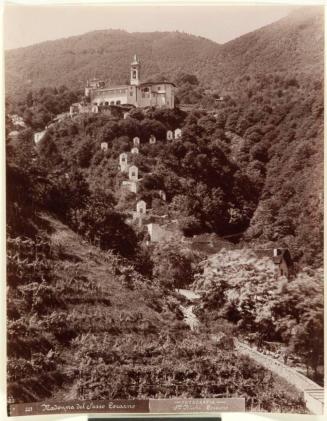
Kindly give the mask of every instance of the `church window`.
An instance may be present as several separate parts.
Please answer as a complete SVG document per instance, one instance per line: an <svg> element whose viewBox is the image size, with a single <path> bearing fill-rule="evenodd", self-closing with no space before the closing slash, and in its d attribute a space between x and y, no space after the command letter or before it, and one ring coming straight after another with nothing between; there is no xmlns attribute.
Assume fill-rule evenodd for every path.
<svg viewBox="0 0 327 421"><path fill-rule="evenodd" d="M133 77L135 80L136 76L136 70L133 70Z"/></svg>
<svg viewBox="0 0 327 421"><path fill-rule="evenodd" d="M120 99L119 101L118 99L116 102L116 105L120 105L121 103Z"/></svg>
<svg viewBox="0 0 327 421"><path fill-rule="evenodd" d="M114 101L112 101L111 100L110 105L114 105Z"/></svg>
<svg viewBox="0 0 327 421"><path fill-rule="evenodd" d="M159 92L161 89L161 87L159 85L157 89Z"/></svg>

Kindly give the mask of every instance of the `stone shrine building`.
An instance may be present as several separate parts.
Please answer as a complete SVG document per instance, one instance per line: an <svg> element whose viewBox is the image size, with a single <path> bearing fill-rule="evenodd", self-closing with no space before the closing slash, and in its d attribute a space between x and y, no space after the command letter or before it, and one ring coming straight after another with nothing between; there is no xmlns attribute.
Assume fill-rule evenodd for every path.
<svg viewBox="0 0 327 421"><path fill-rule="evenodd" d="M100 146L102 151L107 151L108 149L108 143L106 142L102 142Z"/></svg>
<svg viewBox="0 0 327 421"><path fill-rule="evenodd" d="M140 62L135 54L130 69L130 84L126 85L107 87L105 86L105 82L98 79L94 79L87 82L85 89L85 96L90 99L90 103L94 106L123 105L132 105L136 107L159 107L174 108L174 90L175 86L173 83L165 81L159 82L141 82L141 73L140 75L141 66Z"/></svg>
<svg viewBox="0 0 327 421"><path fill-rule="evenodd" d="M133 140L133 145L135 146L139 146L140 144L140 138L138 137L134 137Z"/></svg>
<svg viewBox="0 0 327 421"><path fill-rule="evenodd" d="M129 167L129 180L134 181L138 181L138 167L137 167L134 165L133 165Z"/></svg>
<svg viewBox="0 0 327 421"><path fill-rule="evenodd" d="M156 142L156 137L153 135L151 135L149 139L149 143L151 144L155 144Z"/></svg>
<svg viewBox="0 0 327 421"><path fill-rule="evenodd" d="M146 202L142 200L141 200L137 202L136 209L137 214L141 215L139 214L145 215L146 213Z"/></svg>
<svg viewBox="0 0 327 421"><path fill-rule="evenodd" d="M174 138L176 139L180 139L182 134L182 132L180 128L177 128L174 132Z"/></svg>
<svg viewBox="0 0 327 421"><path fill-rule="evenodd" d="M128 162L128 157L127 153L121 153L119 156L119 168L121 172L127 172L129 167Z"/></svg>

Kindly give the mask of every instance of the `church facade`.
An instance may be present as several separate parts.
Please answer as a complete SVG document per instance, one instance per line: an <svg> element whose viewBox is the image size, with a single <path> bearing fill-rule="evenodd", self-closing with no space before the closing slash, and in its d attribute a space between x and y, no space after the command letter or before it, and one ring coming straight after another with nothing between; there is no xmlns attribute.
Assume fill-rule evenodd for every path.
<svg viewBox="0 0 327 421"><path fill-rule="evenodd" d="M131 64L130 75L130 84L126 85L110 87L105 87L105 83L101 80L95 79L87 82L85 89L85 96L90 99L91 104L99 106L104 105L132 105L136 107L159 107L174 108L174 90L175 86L173 83L165 81L161 82L149 82L141 83L140 74L141 67L140 62L136 55L135 56Z"/></svg>

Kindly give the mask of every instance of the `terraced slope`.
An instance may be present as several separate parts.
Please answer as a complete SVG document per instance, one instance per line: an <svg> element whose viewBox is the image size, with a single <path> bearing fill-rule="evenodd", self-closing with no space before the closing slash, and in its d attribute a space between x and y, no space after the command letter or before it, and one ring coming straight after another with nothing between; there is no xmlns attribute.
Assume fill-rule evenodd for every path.
<svg viewBox="0 0 327 421"><path fill-rule="evenodd" d="M248 408L305 411L301 397L269 372L232 349L227 350L216 345L205 332L192 332L182 320L183 316L179 309L178 295L168 290L163 290L156 282L145 279L123 260L110 253L104 253L84 242L64 225L52 217L43 215L41 219L49 242L43 247L33 247L31 240L17 239L9 241L9 268L10 286L8 296L8 348L9 352L8 369L8 391L10 402L27 402L45 400L97 399L167 397L206 397L239 396L244 397ZM24 255L25 260L20 260L23 277L18 279L13 264ZM40 273L40 278L32 276L33 282L27 282L32 274ZM46 266L46 254L51 262L50 268ZM44 271L40 271L41 261ZM26 264L32 271L28 273ZM37 266L38 272L33 271Z"/></svg>

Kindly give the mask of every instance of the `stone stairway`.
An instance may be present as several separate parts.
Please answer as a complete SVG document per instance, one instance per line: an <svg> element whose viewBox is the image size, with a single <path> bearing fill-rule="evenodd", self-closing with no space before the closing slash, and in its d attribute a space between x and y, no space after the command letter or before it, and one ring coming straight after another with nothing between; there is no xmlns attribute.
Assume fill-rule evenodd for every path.
<svg viewBox="0 0 327 421"><path fill-rule="evenodd" d="M261 365L284 379L290 384L294 386L298 391L302 393L308 410L315 415L323 415L324 403L324 388L320 386L291 367L286 365L281 362L261 353L247 345L235 339L235 344L236 348L240 354L246 355Z"/></svg>
<svg viewBox="0 0 327 421"><path fill-rule="evenodd" d="M323 415L324 407L324 388L314 382L293 368L288 366L277 360L259 352L255 349L244 343L239 341L235 337L234 341L235 347L240 354L245 355L252 359L262 366L281 377L287 382L296 388L303 396L307 408L312 414L319 415ZM184 320L193 331L199 328L199 322L193 311L194 304L186 307L181 306L181 309L184 315ZM181 294L192 302L201 298L200 294L190 290L180 289L176 291Z"/></svg>

